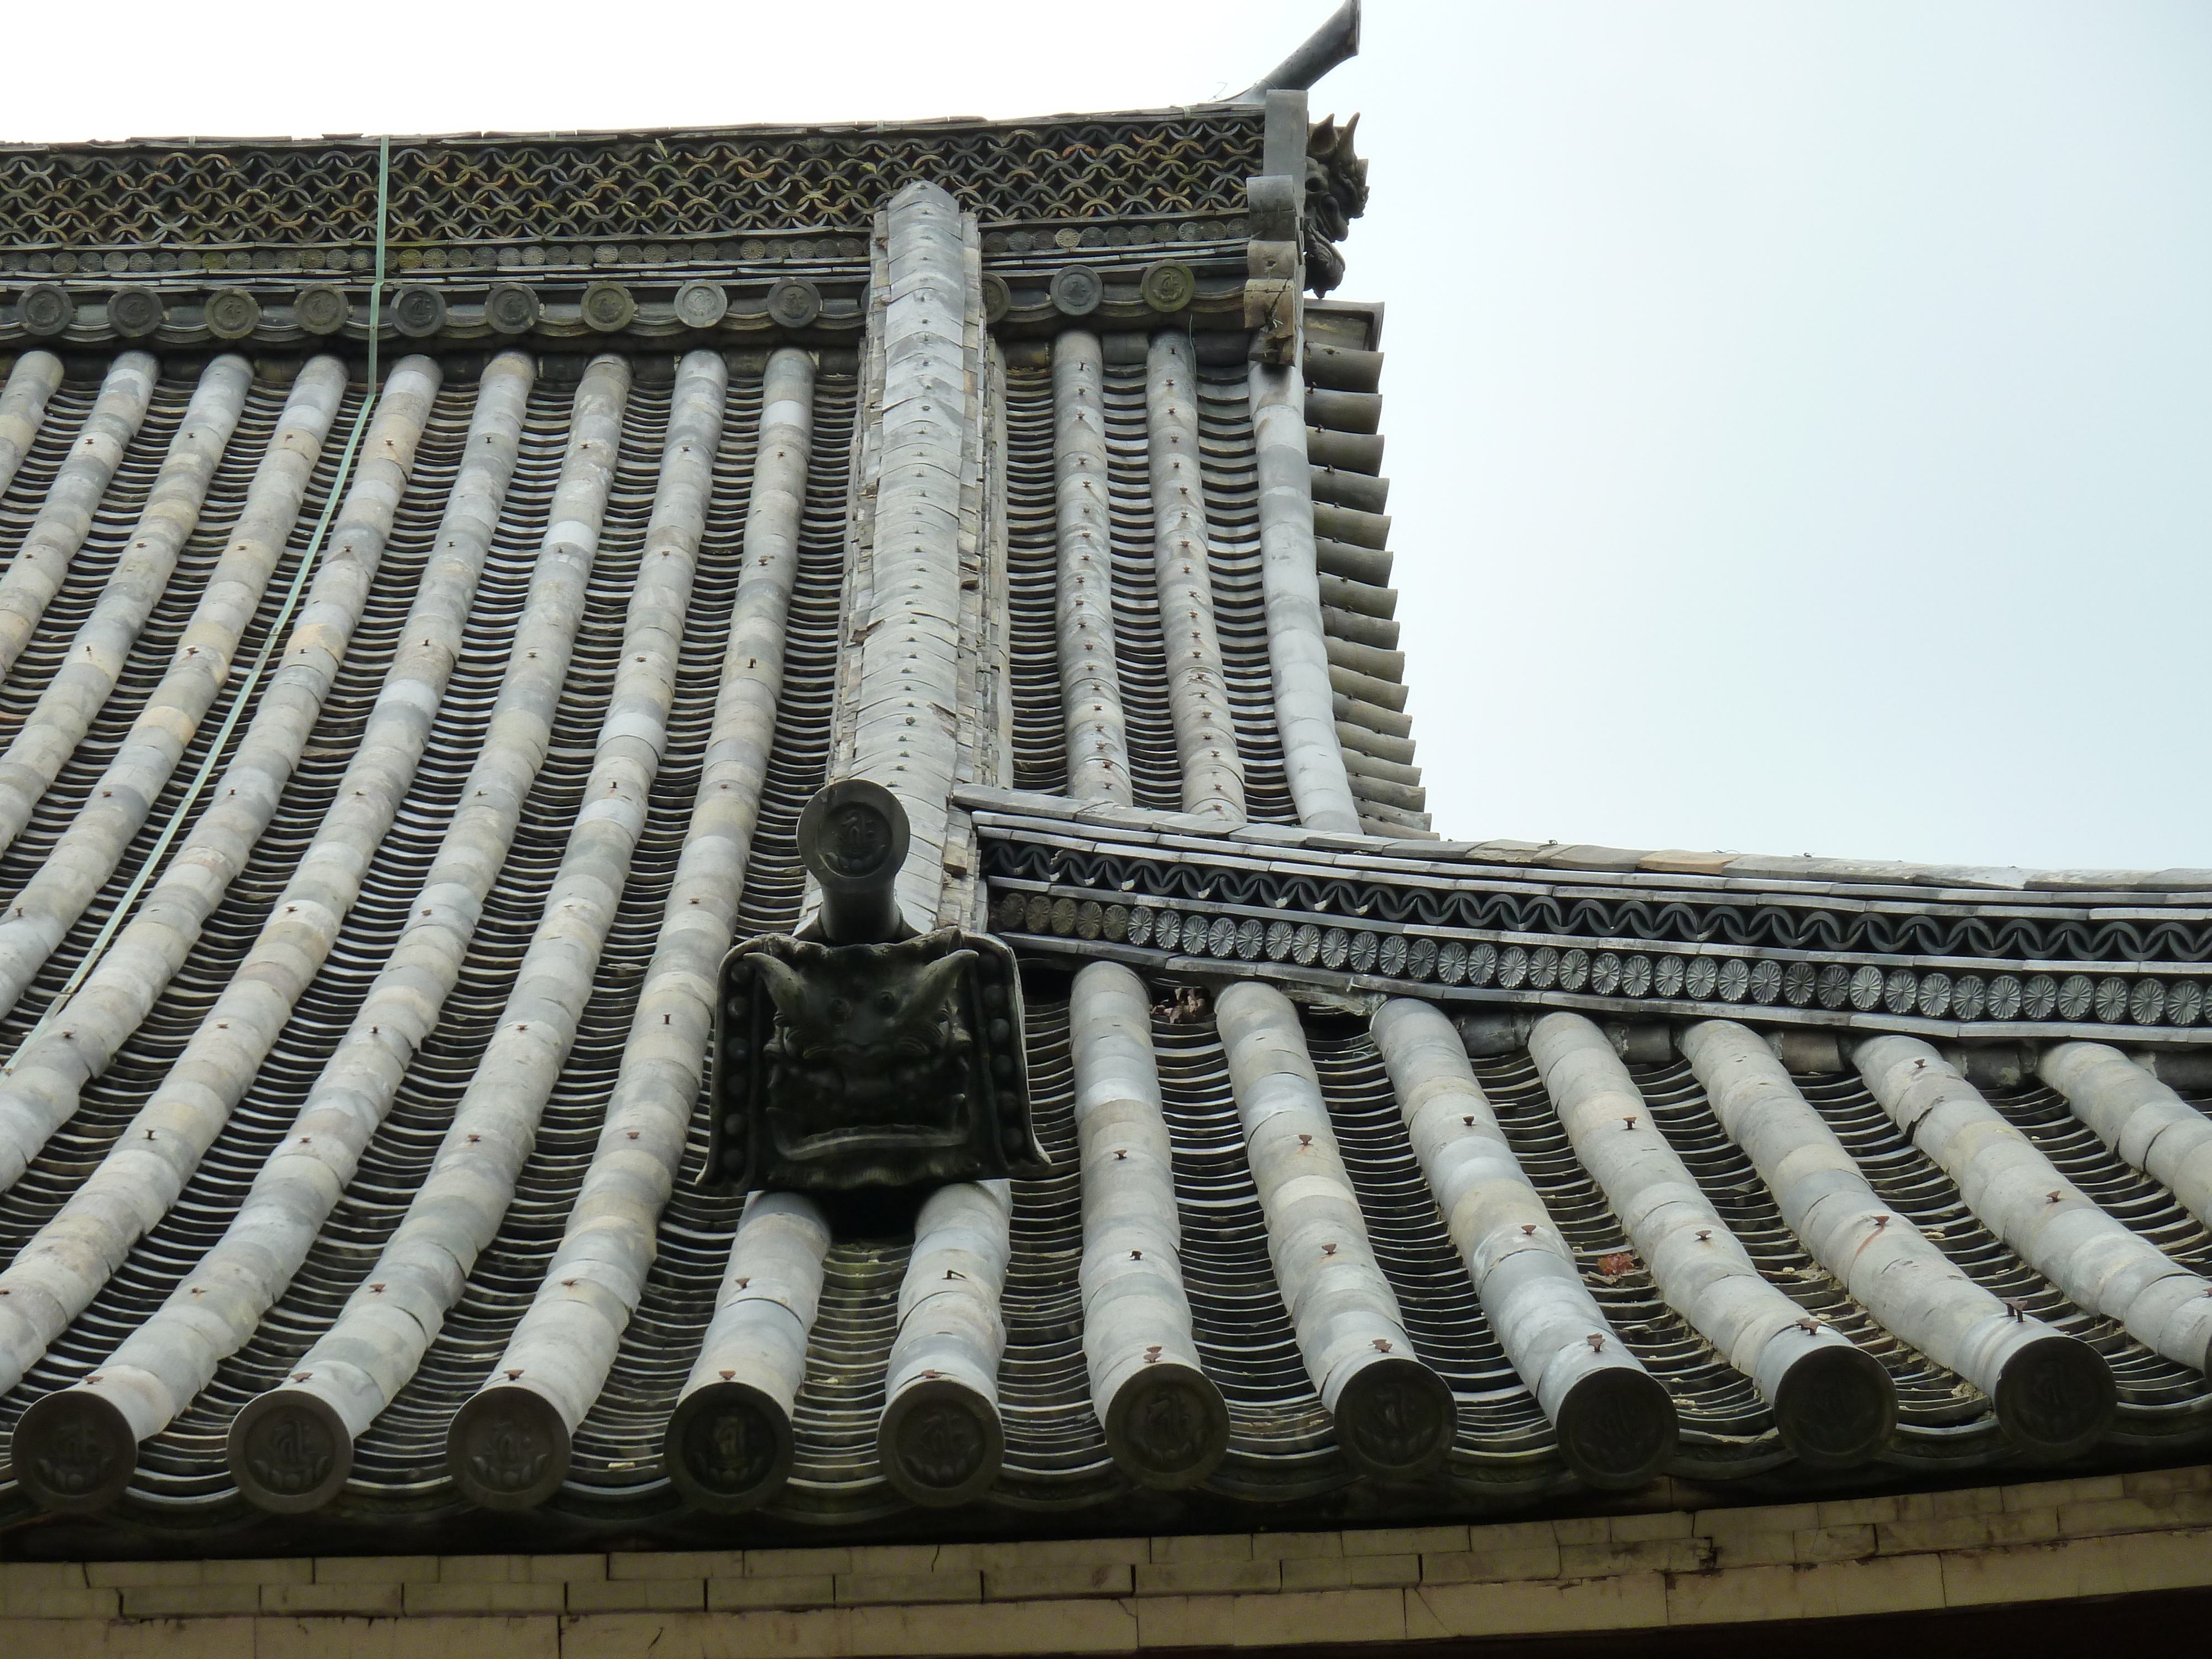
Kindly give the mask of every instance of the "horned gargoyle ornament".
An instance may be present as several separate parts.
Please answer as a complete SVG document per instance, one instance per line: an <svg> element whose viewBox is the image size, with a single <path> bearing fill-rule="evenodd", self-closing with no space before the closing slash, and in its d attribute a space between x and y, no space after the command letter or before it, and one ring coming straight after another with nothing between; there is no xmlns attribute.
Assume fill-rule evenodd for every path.
<svg viewBox="0 0 2212 1659"><path fill-rule="evenodd" d="M949 927L919 934L902 918L894 889L910 842L906 812L886 788L849 779L825 786L803 811L797 835L802 857L821 888L819 911L795 936L761 935L736 945L721 966L712 1091L715 1121L706 1180L726 1188L794 1190L816 1199L839 1231L876 1233L901 1228L930 1191L948 1182L1042 1175L1048 1166L1030 1120L1017 961L1003 940Z"/></svg>

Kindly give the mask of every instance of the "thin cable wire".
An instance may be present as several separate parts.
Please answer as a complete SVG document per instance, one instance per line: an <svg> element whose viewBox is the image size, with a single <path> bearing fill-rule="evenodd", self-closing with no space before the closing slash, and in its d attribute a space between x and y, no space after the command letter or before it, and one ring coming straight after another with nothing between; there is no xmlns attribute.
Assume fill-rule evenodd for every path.
<svg viewBox="0 0 2212 1659"><path fill-rule="evenodd" d="M369 299L366 394L353 424L311 539L298 565L280 611L267 632L250 672L240 683L220 727L189 787L79 963L0 1070L0 1074L10 1073L17 1060L37 1041L97 966L111 942L127 920L215 774L237 726L286 633L311 574L319 563L331 523L349 484L359 446L380 395L380 300L385 283L391 143L387 136L380 142L374 268Z"/></svg>

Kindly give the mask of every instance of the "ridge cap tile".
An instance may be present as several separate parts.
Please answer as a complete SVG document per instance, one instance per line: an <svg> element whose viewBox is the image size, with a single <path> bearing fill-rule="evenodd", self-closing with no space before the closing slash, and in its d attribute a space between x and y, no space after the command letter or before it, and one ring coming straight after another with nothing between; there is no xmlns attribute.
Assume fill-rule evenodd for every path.
<svg viewBox="0 0 2212 1659"><path fill-rule="evenodd" d="M2024 889L2034 872L2018 866L1986 866L1960 865L1933 865L1923 866L1915 879L1918 884L1962 889Z"/></svg>
<svg viewBox="0 0 2212 1659"><path fill-rule="evenodd" d="M1467 856L1469 861L1509 867L1524 866L1536 863L1548 844L1514 839L1495 839L1473 843Z"/></svg>
<svg viewBox="0 0 2212 1659"><path fill-rule="evenodd" d="M1425 860L1433 859L1440 842L1423 837L1382 838L1380 850L1387 855Z"/></svg>
<svg viewBox="0 0 2212 1659"><path fill-rule="evenodd" d="M2177 867L2150 873L2141 884L2150 890L2212 890L2212 868Z"/></svg>
<svg viewBox="0 0 2212 1659"><path fill-rule="evenodd" d="M1856 861L1829 860L1808 855L1792 856L1755 854L1730 854L1724 867L1729 876L1740 878L1761 876L1783 878L1816 879L1844 871L1870 867Z"/></svg>
<svg viewBox="0 0 2212 1659"><path fill-rule="evenodd" d="M1249 821L1227 832L1228 838L1238 841L1295 845L1303 843L1308 833L1302 827L1257 821Z"/></svg>
<svg viewBox="0 0 2212 1659"><path fill-rule="evenodd" d="M1717 851L1702 852L1687 849L1667 848L1645 853L1638 862L1638 869L1643 872L1716 876L1723 874L1737 855Z"/></svg>
<svg viewBox="0 0 2212 1659"><path fill-rule="evenodd" d="M2032 872L2028 884L2031 888L2057 890L2082 889L2095 891L2122 891L2142 886L2155 873L2141 870L2062 868Z"/></svg>
<svg viewBox="0 0 2212 1659"><path fill-rule="evenodd" d="M1352 854L1371 854L1377 842L1377 837L1335 831L1310 831L1306 837L1306 844L1321 849Z"/></svg>
<svg viewBox="0 0 2212 1659"><path fill-rule="evenodd" d="M1576 843L1559 847L1542 855L1539 862L1553 868L1627 873L1634 872L1649 854L1648 849L1632 849L1591 843Z"/></svg>

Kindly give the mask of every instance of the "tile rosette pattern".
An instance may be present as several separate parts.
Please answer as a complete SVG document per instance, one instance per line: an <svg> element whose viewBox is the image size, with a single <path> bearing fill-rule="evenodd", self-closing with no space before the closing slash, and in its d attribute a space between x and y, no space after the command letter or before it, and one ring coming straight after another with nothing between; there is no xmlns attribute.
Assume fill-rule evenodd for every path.
<svg viewBox="0 0 2212 1659"><path fill-rule="evenodd" d="M1936 1024L1978 1027L1990 1036L2120 1035L2202 1042L2212 977L2196 960L2212 933L2203 921L2164 916L2144 925L2024 917L2007 931L2018 955L1972 961L1968 949L1993 932L1980 918L1922 912L1893 922L1800 903L1785 921L1760 900L1720 902L1693 892L1559 896L1536 882L1522 890L1447 876L1432 884L1368 876L1353 865L1317 868L1310 875L1246 863L1123 852L1109 845L1073 852L995 830L988 842L994 926L1011 935L1127 947L1142 959L1265 965L1528 1001L1561 993L1577 1006L1790 1017L1916 1030ZM1722 945L1710 940L1752 929L1792 931L1794 945ZM1932 946L1947 965L1864 958L1900 946ZM2130 951L2122 960L2063 962L2068 945ZM2170 963L2143 959L2160 946L2175 953Z"/></svg>

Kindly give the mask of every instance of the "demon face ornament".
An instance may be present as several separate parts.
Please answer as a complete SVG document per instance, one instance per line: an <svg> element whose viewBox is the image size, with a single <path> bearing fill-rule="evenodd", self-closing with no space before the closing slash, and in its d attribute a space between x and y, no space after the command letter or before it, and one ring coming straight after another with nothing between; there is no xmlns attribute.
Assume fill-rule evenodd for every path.
<svg viewBox="0 0 2212 1659"><path fill-rule="evenodd" d="M713 1087L714 1121L708 1180L732 1190L777 1189L821 1194L872 1193L888 1203L902 1194L914 1204L945 1182L1041 1176L1048 1165L1031 1125L1022 1030L1021 987L1013 951L1000 939L949 927L917 934L901 920L893 890L909 844L906 816L894 796L874 783L849 780L826 786L806 807L798 830L802 857L823 890L819 915L795 936L764 935L738 944L721 965Z"/></svg>

